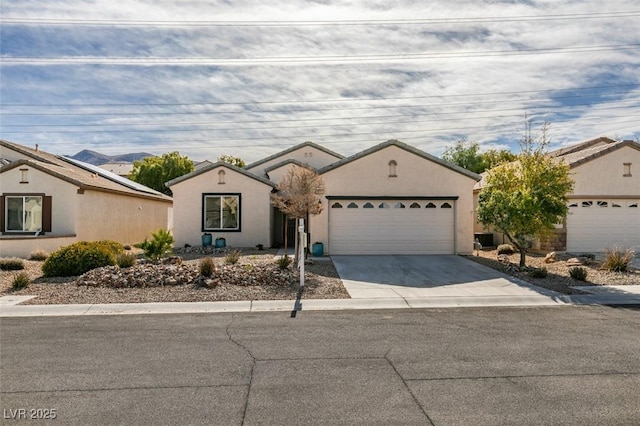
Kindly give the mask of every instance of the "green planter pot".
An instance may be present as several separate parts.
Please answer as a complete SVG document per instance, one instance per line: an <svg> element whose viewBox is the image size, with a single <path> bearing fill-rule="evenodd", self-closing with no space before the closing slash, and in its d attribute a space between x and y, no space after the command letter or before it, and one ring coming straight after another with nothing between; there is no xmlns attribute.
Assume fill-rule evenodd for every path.
<svg viewBox="0 0 640 426"><path fill-rule="evenodd" d="M314 243L312 246L312 254L314 257L318 257L323 256L324 250L324 248L323 243Z"/></svg>

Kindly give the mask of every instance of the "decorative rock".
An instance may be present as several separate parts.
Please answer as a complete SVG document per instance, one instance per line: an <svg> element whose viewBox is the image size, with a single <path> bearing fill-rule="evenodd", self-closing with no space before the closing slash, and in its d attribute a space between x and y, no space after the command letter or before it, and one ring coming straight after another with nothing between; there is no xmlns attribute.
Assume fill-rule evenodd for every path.
<svg viewBox="0 0 640 426"><path fill-rule="evenodd" d="M501 254L497 256L498 261L502 263L509 263L509 259L508 255L504 254Z"/></svg>
<svg viewBox="0 0 640 426"><path fill-rule="evenodd" d="M582 266L583 264L583 262L578 258L574 258L576 257L572 258L571 258L566 261L566 265L571 267L576 266Z"/></svg>
<svg viewBox="0 0 640 426"><path fill-rule="evenodd" d="M546 254L545 259L545 263L553 263L557 261L556 254L555 250L551 252Z"/></svg>

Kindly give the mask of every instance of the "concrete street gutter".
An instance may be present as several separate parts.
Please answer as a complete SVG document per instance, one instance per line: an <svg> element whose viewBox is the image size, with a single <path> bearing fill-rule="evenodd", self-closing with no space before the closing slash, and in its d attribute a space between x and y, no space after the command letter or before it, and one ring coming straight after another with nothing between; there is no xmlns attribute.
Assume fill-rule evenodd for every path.
<svg viewBox="0 0 640 426"><path fill-rule="evenodd" d="M417 308L506 307L560 306L592 305L640 305L640 294L618 294L565 295L553 297L544 296L490 297L441 297L419 298L331 299L306 299L300 300L208 302L176 302L154 303L50 305L22 305L10 304L5 300L0 300L0 317L80 316L108 315L204 313L299 311L362 310L406 309Z"/></svg>

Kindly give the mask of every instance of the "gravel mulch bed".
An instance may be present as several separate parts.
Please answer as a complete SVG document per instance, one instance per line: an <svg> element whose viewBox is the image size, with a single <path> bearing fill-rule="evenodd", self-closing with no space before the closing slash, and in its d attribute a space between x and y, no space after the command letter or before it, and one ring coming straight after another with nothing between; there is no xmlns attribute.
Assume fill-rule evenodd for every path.
<svg viewBox="0 0 640 426"><path fill-rule="evenodd" d="M159 268L168 268L167 273L149 272L153 265L135 265L126 274L139 280L145 280L143 284L130 284L134 278L123 278L117 267L100 268L78 277L43 278L41 268L43 262L26 260L24 271L0 271L0 296L11 295L33 295L37 297L21 304L83 304L218 301L259 300L294 300L298 296L299 274L291 266L284 273L275 265L275 250L245 250L236 266L224 264L224 253L206 255L194 253L185 254L181 265L164 265ZM327 259L305 264L305 288L301 298L312 299L350 298L331 261ZM209 283L199 278L198 266L201 259L206 256L213 257L219 267L217 273ZM32 281L28 288L16 292L11 289L13 277L21 272L26 272ZM128 285L143 285L133 287Z"/></svg>
<svg viewBox="0 0 640 426"><path fill-rule="evenodd" d="M128 270L109 267L91 271L80 277L43 278L41 268L43 262L26 260L24 271L0 271L0 296L11 295L33 295L37 297L22 304L92 304L115 303L173 302L261 300L292 300L297 297L299 276L291 266L284 273L275 266L275 250L244 250L237 265L224 264L224 253L181 253L182 264L178 265L136 265ZM625 273L610 272L600 269L600 261L589 261L583 265L588 271L587 282L575 280L569 276L567 261L571 256L559 253L556 263L545 263L544 254L527 254L527 267L546 268L549 274L543 278L532 278L529 268L518 268L519 254L507 256L504 262L499 262L496 250L482 249L477 256L466 256L471 260L519 278L532 284L566 294L581 294L579 290L571 287L581 285L640 285L640 271L635 270ZM305 266L305 289L301 298L314 299L350 298L329 258L325 260L315 261ZM208 256L214 258L219 270L210 282L200 277L198 266L201 259ZM13 278L20 272L26 272L32 282L27 289L16 291L11 290Z"/></svg>
<svg viewBox="0 0 640 426"><path fill-rule="evenodd" d="M571 266L567 265L567 260L576 256L565 254L556 254L557 261L552 263L545 263L545 254L528 253L526 257L526 264L528 268L522 269L518 267L520 257L517 253L506 257L506 261L501 263L498 259L497 250L493 249L482 249L476 255L466 257L471 260L518 278L535 285L565 294L584 294L571 286L610 285L640 285L640 270L631 270L625 273L611 272L601 269L601 261L582 259L584 262L582 266L587 270L587 281L579 281L570 277L569 272ZM529 268L546 268L548 273L545 278L533 278Z"/></svg>

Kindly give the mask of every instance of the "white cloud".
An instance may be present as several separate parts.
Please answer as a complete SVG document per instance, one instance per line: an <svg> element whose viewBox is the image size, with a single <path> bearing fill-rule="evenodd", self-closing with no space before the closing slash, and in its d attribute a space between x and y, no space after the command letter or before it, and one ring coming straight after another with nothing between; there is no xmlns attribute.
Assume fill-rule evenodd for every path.
<svg viewBox="0 0 640 426"><path fill-rule="evenodd" d="M157 154L176 149L198 160L216 158L225 152L251 161L309 139L347 155L394 137L437 155L462 136L480 142L484 148L500 146L516 150L525 111L550 123L558 145L605 135L632 138L640 129L635 119L640 111L640 61L637 49L594 48L600 46L639 44L637 1L629 0L608 1L606 10L596 5L567 1L429 2L425 4L407 1L298 2L282 1L201 2L137 1L65 1L23 0L3 3L3 18L157 21L277 21L394 20L423 19L421 24L261 26L182 26L2 25L2 57L78 58L91 57L113 61L113 57L166 58L155 65L3 64L1 87L4 113L58 113L87 115L5 115L0 128L2 137L29 145L38 142L46 150L69 154L85 148L114 153L146 150ZM239 59L236 65L163 65L167 58ZM84 105L117 104L109 107L13 107L6 104L43 104ZM267 57L310 58L312 63L260 63ZM514 55L497 52L560 48L575 51ZM428 54L429 58L391 60L384 55L409 55ZM626 16L593 19L599 14L636 10ZM582 14L580 19L551 19L554 15ZM366 60L343 63L355 55ZM538 16L544 19L526 19L522 16ZM332 56L338 63L327 62Z"/></svg>

